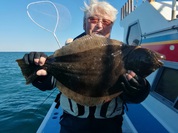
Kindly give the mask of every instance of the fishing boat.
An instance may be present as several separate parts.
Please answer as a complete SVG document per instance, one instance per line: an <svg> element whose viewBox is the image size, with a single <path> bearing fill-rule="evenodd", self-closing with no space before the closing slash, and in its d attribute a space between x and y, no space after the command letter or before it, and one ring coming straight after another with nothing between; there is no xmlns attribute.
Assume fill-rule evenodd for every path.
<svg viewBox="0 0 178 133"><path fill-rule="evenodd" d="M165 65L147 77L147 79L151 85L151 90L149 95L146 100L139 104L128 104L128 109L124 116L123 133L178 133L178 9L178 5L175 0L171 1L156 1L152 0L146 1L136 0L138 1L131 0L127 0L123 6L120 11L121 15L121 19L120 24L124 29L124 36L123 40L126 44L131 45L137 45L154 50L164 55L167 59L163 61ZM54 102L51 107L43 121L37 132L39 133L43 132L46 133L50 132L51 133L59 132L60 127L59 120L62 113L61 107L55 108L58 103Z"/></svg>

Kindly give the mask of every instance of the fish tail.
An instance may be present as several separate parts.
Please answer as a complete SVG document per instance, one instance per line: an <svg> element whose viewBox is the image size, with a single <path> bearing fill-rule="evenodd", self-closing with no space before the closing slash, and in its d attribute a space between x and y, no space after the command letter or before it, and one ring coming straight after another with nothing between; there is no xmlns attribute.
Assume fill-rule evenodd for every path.
<svg viewBox="0 0 178 133"><path fill-rule="evenodd" d="M38 68L34 65L29 65L24 62L23 59L17 59L16 61L18 64L24 77L26 80L26 84L29 84L33 82L37 77L36 73L37 69Z"/></svg>

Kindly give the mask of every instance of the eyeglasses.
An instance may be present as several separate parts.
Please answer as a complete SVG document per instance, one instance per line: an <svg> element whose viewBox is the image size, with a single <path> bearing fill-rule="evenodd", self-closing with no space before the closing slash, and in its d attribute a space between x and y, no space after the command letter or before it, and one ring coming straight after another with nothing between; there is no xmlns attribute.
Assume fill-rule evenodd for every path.
<svg viewBox="0 0 178 133"><path fill-rule="evenodd" d="M110 20L106 19L100 19L97 17L89 17L88 20L88 22L95 24L98 24L100 21L101 20L101 23L106 26L108 26L112 24L113 22Z"/></svg>

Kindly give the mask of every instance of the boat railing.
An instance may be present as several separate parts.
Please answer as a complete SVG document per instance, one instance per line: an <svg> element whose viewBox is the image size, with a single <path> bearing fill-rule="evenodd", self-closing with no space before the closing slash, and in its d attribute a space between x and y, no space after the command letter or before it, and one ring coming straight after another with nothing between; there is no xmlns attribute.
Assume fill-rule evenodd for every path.
<svg viewBox="0 0 178 133"><path fill-rule="evenodd" d="M122 20L128 15L136 9L140 4L145 2L146 1L151 2L149 3L154 2L156 1L154 0L127 0L123 6L122 7L120 13L121 11L121 15L120 18L121 16L120 20ZM177 19L176 8L176 1L178 0L172 0L172 5L171 3L172 9L171 20Z"/></svg>
<svg viewBox="0 0 178 133"><path fill-rule="evenodd" d="M128 0L123 6L121 9L121 21L123 19L133 11L134 11L134 0Z"/></svg>
<svg viewBox="0 0 178 133"><path fill-rule="evenodd" d="M121 12L121 20L122 20L128 15L136 9L137 7L138 5L139 7L140 3L142 3L146 1L148 0L146 0L127 0L123 6L122 5ZM155 0L149 0L147 1L151 2Z"/></svg>

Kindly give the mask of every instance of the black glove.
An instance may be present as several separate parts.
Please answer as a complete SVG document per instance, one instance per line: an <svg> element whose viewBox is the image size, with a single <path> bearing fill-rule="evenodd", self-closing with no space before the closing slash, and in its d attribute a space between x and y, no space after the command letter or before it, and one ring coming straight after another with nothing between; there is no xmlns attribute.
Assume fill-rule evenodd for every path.
<svg viewBox="0 0 178 133"><path fill-rule="evenodd" d="M32 64L34 64L34 59L39 59L41 57L45 57L46 59L47 55L42 52L30 52L29 54L25 54L23 58L24 62L29 65Z"/></svg>
<svg viewBox="0 0 178 133"><path fill-rule="evenodd" d="M48 90L52 90L50 89L54 88L53 86L55 85L51 84L51 80L52 76L48 74L49 75L43 76L38 76L32 83L34 86L43 91ZM39 59L41 57L45 57L46 59L47 55L42 52L31 52L26 54L25 54L23 58L24 62L29 65L35 65L34 60L35 59ZM36 66L37 68L40 66Z"/></svg>
<svg viewBox="0 0 178 133"><path fill-rule="evenodd" d="M135 75L132 79L128 80L126 77L126 75L121 75L123 76L120 76L121 85L123 86L123 93L121 97L127 102L138 103L142 102L148 95L150 90L150 86L149 82L145 79L140 77L137 75Z"/></svg>

